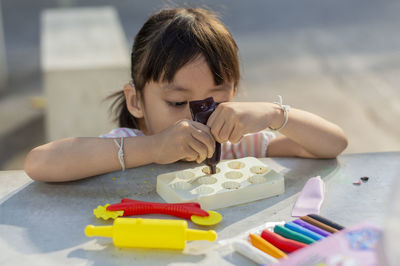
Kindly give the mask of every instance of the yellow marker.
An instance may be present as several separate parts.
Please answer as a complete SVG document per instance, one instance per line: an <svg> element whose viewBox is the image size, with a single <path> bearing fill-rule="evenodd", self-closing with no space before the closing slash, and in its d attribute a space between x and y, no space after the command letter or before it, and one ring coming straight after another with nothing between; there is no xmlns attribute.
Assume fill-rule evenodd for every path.
<svg viewBox="0 0 400 266"><path fill-rule="evenodd" d="M206 231L193 229L189 229L186 221L182 220L169 220L153 219L131 218L116 218L112 226L98 226L88 225L85 229L85 233L88 237L97 236L109 237L113 238L114 245L118 247L130 247L153 248L184 249L186 241L201 240L215 241L217 237L216 232L212 230Z"/></svg>
<svg viewBox="0 0 400 266"><path fill-rule="evenodd" d="M257 248L274 257L278 259L283 258L288 256L282 251L267 241L261 237L257 235L253 234L249 234L251 242L252 245Z"/></svg>

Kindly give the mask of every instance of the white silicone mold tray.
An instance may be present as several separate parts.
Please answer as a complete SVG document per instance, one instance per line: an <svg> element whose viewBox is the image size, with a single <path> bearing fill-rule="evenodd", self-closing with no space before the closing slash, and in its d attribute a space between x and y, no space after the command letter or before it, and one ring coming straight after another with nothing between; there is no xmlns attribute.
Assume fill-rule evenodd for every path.
<svg viewBox="0 0 400 266"><path fill-rule="evenodd" d="M213 175L209 175L209 168L205 165L194 168L164 174L157 176L157 192L167 203L196 202L200 203L202 208L209 210L223 208L274 196L284 193L284 177L273 170L259 160L253 157L240 158L242 159L222 161L217 165L217 173Z"/></svg>

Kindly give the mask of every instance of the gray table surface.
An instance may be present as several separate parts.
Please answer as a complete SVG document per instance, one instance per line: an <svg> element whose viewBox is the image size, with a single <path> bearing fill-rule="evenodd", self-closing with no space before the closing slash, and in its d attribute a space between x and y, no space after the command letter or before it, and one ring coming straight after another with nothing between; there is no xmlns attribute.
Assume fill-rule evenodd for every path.
<svg viewBox="0 0 400 266"><path fill-rule="evenodd" d="M137 249L123 249L114 247L110 238L89 238L85 236L84 229L87 224L106 225L113 222L99 220L93 216L92 212L95 206L118 202L124 197L146 201L164 202L156 192L156 178L159 174L195 166L189 163L178 163L170 165L150 165L121 172L115 172L75 182L59 183L32 182L23 171L0 171L0 265L121 265L130 264L153 265L188 265L192 264L225 265L252 265L251 261L235 253L231 249L221 246L219 241L228 239L267 222L286 221L295 219L289 215L298 194L309 177L320 175L326 184L325 200L321 210L322 215L346 226L350 226L365 220L383 227L391 190L400 174L400 152L343 155L333 160L318 160L291 158L266 158L260 159L285 175L285 193L279 196L218 210L223 216L223 222L210 228L219 233L217 242L198 241L188 242L184 251ZM370 177L369 181L358 186L351 183L362 176ZM145 218L174 218L169 216L155 215L146 215ZM189 228L206 229L190 222Z"/></svg>

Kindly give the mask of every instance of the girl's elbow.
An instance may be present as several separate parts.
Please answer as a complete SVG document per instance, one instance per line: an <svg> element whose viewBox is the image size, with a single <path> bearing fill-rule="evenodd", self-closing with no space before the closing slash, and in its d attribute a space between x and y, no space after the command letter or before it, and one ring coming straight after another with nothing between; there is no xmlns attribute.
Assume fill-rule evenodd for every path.
<svg viewBox="0 0 400 266"><path fill-rule="evenodd" d="M302 157L318 159L334 159L338 156L346 149L348 145L348 141L346 137L344 136L343 136L332 142L326 144L329 144L317 152L313 153L309 152L308 156L300 156Z"/></svg>
<svg viewBox="0 0 400 266"><path fill-rule="evenodd" d="M329 153L322 157L325 159L334 159L338 156L346 149L348 145L348 141L346 137L344 136L338 140L333 146L333 149Z"/></svg>
<svg viewBox="0 0 400 266"><path fill-rule="evenodd" d="M35 148L29 152L26 157L24 163L24 170L27 175L32 179L36 181L46 181L45 169L47 169L43 166L45 165L45 160L44 156L40 150L37 149L39 148Z"/></svg>
<svg viewBox="0 0 400 266"><path fill-rule="evenodd" d="M335 146L336 146L336 153L335 157L336 157L342 153L347 147L348 145L348 141L347 137L346 137L343 132L343 134L339 139Z"/></svg>
<svg viewBox="0 0 400 266"><path fill-rule="evenodd" d="M340 154L347 148L348 144L348 140L346 136L343 136L341 143L340 150L339 154L338 155Z"/></svg>

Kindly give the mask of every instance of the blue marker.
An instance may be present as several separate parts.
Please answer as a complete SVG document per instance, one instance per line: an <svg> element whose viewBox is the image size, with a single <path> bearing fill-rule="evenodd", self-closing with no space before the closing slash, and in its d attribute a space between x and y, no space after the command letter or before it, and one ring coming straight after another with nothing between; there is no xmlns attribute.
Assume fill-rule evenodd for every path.
<svg viewBox="0 0 400 266"><path fill-rule="evenodd" d="M311 238L317 241L323 239L324 237L310 230L300 226L299 225L292 222L285 223L285 227L299 233Z"/></svg>
<svg viewBox="0 0 400 266"><path fill-rule="evenodd" d="M320 228L306 222L300 219L297 219L293 221L292 222L304 228L309 229L309 230L314 232L324 237L329 237L332 233L326 231Z"/></svg>

